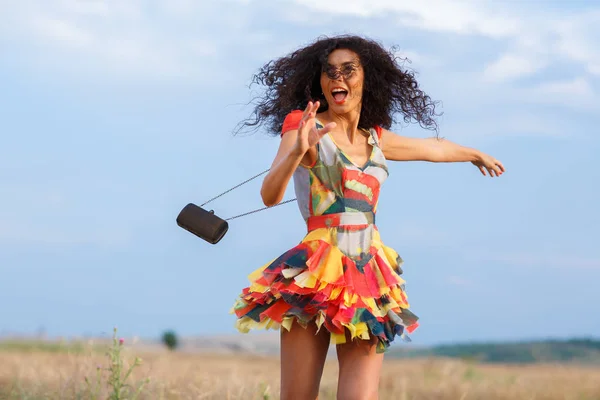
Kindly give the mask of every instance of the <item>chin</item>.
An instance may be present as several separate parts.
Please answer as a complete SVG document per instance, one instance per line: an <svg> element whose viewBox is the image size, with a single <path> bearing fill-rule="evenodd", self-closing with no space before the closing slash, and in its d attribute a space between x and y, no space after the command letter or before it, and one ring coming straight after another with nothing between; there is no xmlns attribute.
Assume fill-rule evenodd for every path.
<svg viewBox="0 0 600 400"><path fill-rule="evenodd" d="M332 102L328 103L329 105L329 109L337 114L346 114L357 108L356 105L346 102L342 104L339 104L332 101Z"/></svg>

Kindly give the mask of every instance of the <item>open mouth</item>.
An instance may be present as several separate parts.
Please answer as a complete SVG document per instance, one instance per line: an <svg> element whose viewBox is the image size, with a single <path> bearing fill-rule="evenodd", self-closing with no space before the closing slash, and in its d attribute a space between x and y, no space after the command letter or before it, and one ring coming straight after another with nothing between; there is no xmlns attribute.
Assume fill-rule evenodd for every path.
<svg viewBox="0 0 600 400"><path fill-rule="evenodd" d="M344 102L348 94L348 91L342 88L334 88L331 93L334 100L337 104L340 104Z"/></svg>

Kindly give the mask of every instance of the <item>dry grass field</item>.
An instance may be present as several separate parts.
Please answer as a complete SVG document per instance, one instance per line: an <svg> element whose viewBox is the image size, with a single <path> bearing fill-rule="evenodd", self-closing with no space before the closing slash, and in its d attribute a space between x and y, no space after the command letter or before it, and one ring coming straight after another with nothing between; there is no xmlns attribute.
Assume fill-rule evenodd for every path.
<svg viewBox="0 0 600 400"><path fill-rule="evenodd" d="M136 357L142 357L141 365L135 367L125 382L134 389L143 384L138 399L278 399L278 359L271 357L194 354L160 352L135 353L125 345L112 350L113 358L97 351L87 350L75 352L53 351L34 351L21 348L0 350L0 399L134 399L133 391L122 390L120 397L114 394L115 376L106 368L118 369L118 380L123 378ZM491 400L504 399L569 400L600 399L600 369L577 366L545 365L521 366L483 365L456 360L433 359L419 360L391 360L386 360L381 383L380 399L409 400L482 399ZM328 363L323 379L320 399L335 399L337 365L333 358Z"/></svg>

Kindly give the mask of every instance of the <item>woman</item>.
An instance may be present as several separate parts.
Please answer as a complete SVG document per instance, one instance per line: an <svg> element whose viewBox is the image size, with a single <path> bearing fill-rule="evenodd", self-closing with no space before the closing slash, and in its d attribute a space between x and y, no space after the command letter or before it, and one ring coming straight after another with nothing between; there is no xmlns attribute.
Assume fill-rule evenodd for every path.
<svg viewBox="0 0 600 400"><path fill-rule="evenodd" d="M256 120L246 125L256 125L268 119L271 131L281 135L281 142L271 168L262 185L261 196L266 206L273 206L281 201L289 181L293 178L300 210L307 224L307 234L299 244L249 275L251 285L243 291L233 309L238 318L237 328L244 333L253 328L281 328L281 399L315 399L318 395L320 381L329 344L336 343L339 363L338 399L377 399L379 378L384 352L397 335L404 338L417 327L417 317L410 312L402 278L401 257L391 248L383 244L374 222L380 187L388 176L387 161L472 162L484 175L499 176L505 169L499 161L479 151L436 138L418 139L403 137L389 131L394 113L400 112L405 122L416 121L426 128L436 130L435 104L419 87L412 73L401 70L392 55L375 42L354 35L322 39L283 58L267 64L257 76L257 81L267 86L266 96L256 107Z"/></svg>

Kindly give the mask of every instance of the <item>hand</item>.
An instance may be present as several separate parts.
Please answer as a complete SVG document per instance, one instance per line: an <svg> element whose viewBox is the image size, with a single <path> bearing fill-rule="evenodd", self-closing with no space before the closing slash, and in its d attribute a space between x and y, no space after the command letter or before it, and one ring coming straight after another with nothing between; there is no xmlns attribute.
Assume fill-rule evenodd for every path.
<svg viewBox="0 0 600 400"><path fill-rule="evenodd" d="M494 158L486 154L481 153L479 161L474 161L471 163L478 167L482 174L486 177L486 169L488 172L490 177L495 177L493 176L499 177L505 170L505 169L502 163Z"/></svg>
<svg viewBox="0 0 600 400"><path fill-rule="evenodd" d="M323 128L317 130L316 121L316 113L320 105L319 101L313 103L311 100L304 111L298 129L298 133L296 145L296 149L300 155L304 155L307 151L318 143L324 135L331 131L336 125L334 122L326 124Z"/></svg>

